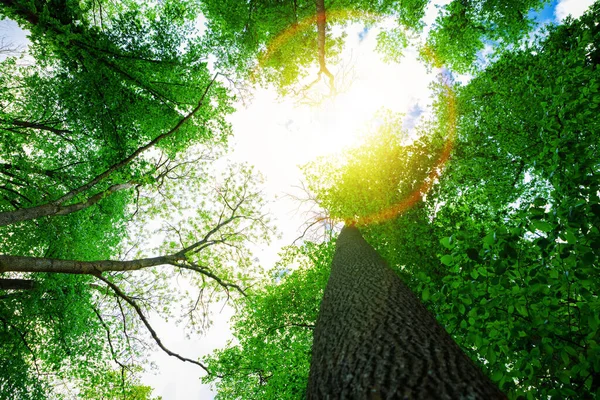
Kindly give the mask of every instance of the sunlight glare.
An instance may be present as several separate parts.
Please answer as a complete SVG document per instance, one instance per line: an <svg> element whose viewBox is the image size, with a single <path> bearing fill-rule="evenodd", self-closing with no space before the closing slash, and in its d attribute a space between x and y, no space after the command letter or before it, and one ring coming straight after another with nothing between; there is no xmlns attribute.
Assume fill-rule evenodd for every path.
<svg viewBox="0 0 600 400"><path fill-rule="evenodd" d="M410 48L401 64L386 64L381 59L381 55L375 52L377 31L362 33L355 27L350 27L348 43L342 55L341 65L350 65L354 76L350 77L348 82L337 82L341 87L346 85L347 89L315 106L299 106L298 108L310 108L311 118L310 128L318 133L316 142L305 142L301 149L296 147L296 153L301 150L303 162L308 162L317 157L340 152L344 148L360 145L362 137L366 134L365 129L379 110L384 109L408 115L416 106L425 109L429 101L429 84L434 78L434 74L427 72L424 66L416 60L416 50Z"/></svg>
<svg viewBox="0 0 600 400"><path fill-rule="evenodd" d="M378 31L374 28L367 31L361 27L352 25L347 28L346 45L338 65L330 65L334 75L342 67L352 69L352 79L344 84L338 94L327 99L318 105L299 104L298 99L279 97L274 89L260 89L256 91L251 103L234 114L231 119L236 134L232 146L235 150L232 159L253 164L265 177L266 190L278 199L272 210L279 220L290 219L289 210L298 207L292 202L288 203L281 198L293 192L303 179L300 167L322 156L336 155L346 148L360 145L367 127L381 109L405 114L403 121L405 129L411 128L417 120L428 113L431 92L428 85L435 80L437 71L427 72L426 67L417 60L417 49L407 48L401 63L384 63L380 53L375 52ZM299 226L304 222L301 215L297 215L298 222L290 222L290 226Z"/></svg>

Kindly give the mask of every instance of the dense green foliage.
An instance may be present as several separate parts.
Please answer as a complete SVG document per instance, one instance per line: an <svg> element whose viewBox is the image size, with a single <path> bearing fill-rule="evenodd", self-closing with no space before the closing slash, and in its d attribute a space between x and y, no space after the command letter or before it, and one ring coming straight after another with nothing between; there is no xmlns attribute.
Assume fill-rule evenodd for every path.
<svg viewBox="0 0 600 400"><path fill-rule="evenodd" d="M270 274L272 278L261 288L252 292L251 296L244 299L242 311L234 317L233 329L235 339L231 341L226 349L217 351L207 361L208 367L214 372L222 376L216 385L221 399L299 399L305 397L305 390L309 367L312 341L312 331L317 317L319 305L329 276L329 270L336 242L331 241L318 245L310 242L301 247L289 247L284 251L280 260ZM204 381L209 382L214 381L214 376L207 376ZM290 270L292 264L294 269Z"/></svg>
<svg viewBox="0 0 600 400"><path fill-rule="evenodd" d="M600 14L600 5L596 5L578 21L567 21L563 26L551 28L547 39L505 56L460 91L462 115L459 128L464 151L449 169L447 181L441 184L439 198L446 203L436 217L436 223L443 225L469 215L478 222L492 220L480 230L448 227L442 241L445 249L440 261L449 267L441 284L422 283L430 289L432 309L474 357L488 359L491 376L512 396L525 395L529 398L579 398L598 391L600 387L598 295L600 291L598 277L600 194L598 151L599 127L594 117L599 103L597 50L600 34L597 24ZM467 180L459 187L453 180L453 175ZM457 191L462 192L459 200L452 199ZM505 207L498 207L503 196ZM463 157L469 160L461 167Z"/></svg>
<svg viewBox="0 0 600 400"><path fill-rule="evenodd" d="M283 94L302 95L308 83L314 79L314 67L319 64L317 21L315 2L291 0L278 2L254 1L249 2L204 0L201 4L201 10L208 19L207 26L206 43L217 56L217 62L220 67L237 71L243 77L271 83ZM478 53L488 43L494 43L497 51L503 50L520 41L535 25L529 11L542 8L548 0L517 0L508 2L504 0L471 1L455 0L442 7L421 48L422 58L431 64L450 66L453 70L462 72L476 70ZM327 23L324 51L330 65L335 65L345 40L345 34L333 28L355 23L371 28L375 22L385 19L396 21L396 26L382 30L378 37L379 49L387 59L399 61L405 48L424 30L423 18L429 2L425 0L413 0L400 2L363 0L359 1L323 1Z"/></svg>
<svg viewBox="0 0 600 400"><path fill-rule="evenodd" d="M335 220L344 221L365 225L393 218L405 210L411 208L419 193L424 194L441 166L440 159L443 155L446 141L450 140L444 130L440 129L434 132L434 123L429 123L419 127L420 137L412 142L408 133L402 129L402 115L383 112L376 119L374 126L368 129L371 133L364 138L361 146L347 150L337 155L320 158L302 167L311 191L319 194L319 203Z"/></svg>
<svg viewBox="0 0 600 400"><path fill-rule="evenodd" d="M150 398L150 389L139 385L137 376L147 365L147 355L155 340L143 319L155 308L163 318L180 312L173 302L186 297L167 288L174 270L154 269L142 274L114 272L100 277L85 276L75 263L68 275L36 272L35 267L40 260L92 261L129 259L151 255L141 251L150 232L138 227L168 219L170 225L157 237L167 242L153 251L170 255L192 245L201 234L207 241L204 252L179 256L178 265L191 262L198 268L179 272L200 288L221 293L236 289L251 272L250 257L244 246L245 240L263 234L264 224L251 170L241 168L222 178L213 178L205 168L224 148L231 130L224 116L231 111L231 96L208 67L196 24L197 8L185 1L169 1L146 5L126 1L119 5L68 1L13 1L0 3L0 12L30 31L29 60L11 56L0 63L0 210L2 217L0 253L0 399L65 398ZM11 272L14 256L29 257L30 272ZM190 309L187 315L202 330L207 315ZM114 284L122 295L110 288L107 282ZM237 215L229 221L228 210ZM21 286L11 287L15 278Z"/></svg>
<svg viewBox="0 0 600 400"><path fill-rule="evenodd" d="M424 58L434 63L449 67L454 71L460 72L473 71L478 67L478 52L484 49L486 43L493 45L494 51L499 52L511 47L522 39L534 26L534 22L530 12L541 9L550 0L491 0L477 1L467 0L465 1L453 1L444 7L443 13L436 18L434 27L427 39L427 50L423 51Z"/></svg>
<svg viewBox="0 0 600 400"><path fill-rule="evenodd" d="M422 123L417 140L411 143L390 118L382 128L367 141L366 146L348 151L345 158L318 161L307 168L307 177L318 199L333 216L360 223L362 217L365 237L421 296L426 305L466 351L511 399L558 399L597 398L600 394L600 338L598 260L600 253L600 167L598 154L599 130L595 116L598 106L598 55L600 7L599 3L578 20L567 20L562 26L550 27L546 33L531 44L509 51L465 85L452 85L457 103L451 103L447 91L438 91L434 120ZM405 201L436 166L444 171L429 191L420 194L418 202L394 217L371 224L367 217ZM223 397L243 389L270 392L270 381L240 376L219 381ZM437 164L444 130L455 123L456 129L451 160L441 165ZM293 398L306 384L293 384L306 373L299 370L284 388L273 383L281 398ZM238 329L240 347L235 348L240 359L251 357L252 350L242 345L249 338ZM277 344L282 336L265 331L261 344ZM264 362L274 376L283 367L276 358ZM321 290L309 285L295 288L307 298ZM257 323L251 311L238 320L238 326ZM233 359L222 357L217 360L231 371L235 370ZM271 306L271 313L289 319L288 312ZM280 299L285 299L285 286L275 285L269 290L282 292ZM270 321L253 330L268 330ZM455 122L450 116L454 107L458 115ZM268 297L259 295L255 301L260 302ZM230 348L216 355L229 354Z"/></svg>
<svg viewBox="0 0 600 400"><path fill-rule="evenodd" d="M428 1L205 1L169 0L153 3L56 0L0 1L0 12L30 31L32 62L10 56L0 63L0 324L0 398L149 398L152 391L137 380L153 344L168 352L148 323L150 311L164 318L186 318L195 333L207 328L206 304L239 292L258 276L246 243L271 237L255 172L245 167L231 169L214 179L207 165L227 144L232 97L208 62L230 77L272 84L283 94L301 94L324 74L332 80L345 40L344 26L356 22L369 29L384 18L398 23L379 34L379 49L388 60L399 61L406 46L425 28L422 21ZM418 50L426 63L476 75L467 85L438 82L432 120L425 121L410 135L401 129L401 117L384 114L363 147L351 150L337 159L318 160L304 170L310 187L331 217L360 225L370 243L421 297L440 322L510 398L597 398L600 390L600 310L598 272L600 249L600 170L598 146L600 7L597 3L582 19L551 27L531 44L526 36L534 26L529 12L543 7L545 0L454 0L445 5ZM235 340L207 360L210 373L204 382L214 382L221 398L292 399L304 397L310 359L311 336L336 241L288 248L266 283L248 292L234 321ZM171 284L176 277L192 283L194 296L174 291ZM493 63L483 69L478 60L487 44L497 53ZM34 270L49 260L69 274ZM197 28L200 11L206 18L206 32L201 36ZM18 261L29 261L31 269L15 270ZM152 237L155 249L144 251ZM159 225L157 236L146 228ZM316 15L321 6L327 22Z"/></svg>

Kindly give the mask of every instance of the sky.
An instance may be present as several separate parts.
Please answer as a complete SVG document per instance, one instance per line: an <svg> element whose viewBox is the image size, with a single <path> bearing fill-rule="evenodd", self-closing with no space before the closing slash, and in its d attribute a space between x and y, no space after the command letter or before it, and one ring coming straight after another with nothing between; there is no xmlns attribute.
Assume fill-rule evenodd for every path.
<svg viewBox="0 0 600 400"><path fill-rule="evenodd" d="M340 143L347 146L357 143L361 130L377 110L383 107L406 114L403 127L410 129L427 109L429 102L428 84L434 79L436 71L429 73L417 62L414 50L410 50L400 64L384 64L374 52L376 31L354 26L349 29L346 64L353 66L355 75L349 90L319 108L304 107L289 99L280 99L273 90L259 89L230 118L234 134L231 144L232 152L228 157L231 161L246 162L255 166L265 176L265 194L271 201L271 211L281 234L269 247L256 249L257 258L265 269L272 267L282 246L292 244L307 216L298 211L298 205L286 194L300 194L296 187L302 179L298 166L307 163L316 157L340 150ZM144 374L142 382L154 388L153 394L161 396L165 400L192 399L214 399L214 394L209 386L200 384L201 370L195 365L184 363L161 352L154 352L150 358L157 366L156 370ZM224 346L231 337L228 322L232 314L231 308L218 303L213 307L214 313L213 324L204 337L186 338L181 329L151 317L151 322L167 347L190 358L200 357ZM535 16L539 23L562 21L569 14L578 17L592 4L593 0L554 0ZM0 21L0 38L17 45L27 46L26 33L20 30L13 21ZM430 25L437 10L431 6L425 20Z"/></svg>

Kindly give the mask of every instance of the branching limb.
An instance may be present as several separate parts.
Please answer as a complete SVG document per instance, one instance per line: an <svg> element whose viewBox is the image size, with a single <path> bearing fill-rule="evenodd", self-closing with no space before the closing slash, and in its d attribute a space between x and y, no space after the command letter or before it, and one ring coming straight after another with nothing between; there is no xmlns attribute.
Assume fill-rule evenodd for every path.
<svg viewBox="0 0 600 400"><path fill-rule="evenodd" d="M205 99L209 91L219 74L217 73L207 86L203 94L196 107L184 117L180 119L176 125L168 131L159 135L147 144L138 148L127 157L109 167L109 168L86 183L70 191L58 199L52 202L31 208L0 213L0 226L3 226L48 215L54 215L58 207L74 198L78 195L88 190L112 174L119 169L130 163L142 153L151 148L163 140L171 136L176 132L197 113L204 104Z"/></svg>
<svg viewBox="0 0 600 400"><path fill-rule="evenodd" d="M119 360L114 349L111 336L110 329L102 317L100 313L96 308L92 307L93 310L106 332L109 346L113 360L123 369L128 369L130 370L131 369L120 361Z"/></svg>
<svg viewBox="0 0 600 400"><path fill-rule="evenodd" d="M199 366L209 374L212 374L205 365L199 362L182 356L166 348L151 325L140 307L132 298L127 295L117 286L109 280L101 275L99 273L96 277L110 287L115 293L118 296L127 302L132 307L133 307L139 317L157 344L165 353L182 361L191 363Z"/></svg>
<svg viewBox="0 0 600 400"><path fill-rule="evenodd" d="M215 281L226 290L228 294L231 287L236 290L244 296L247 296L246 292L242 289L239 285L227 282L222 279L211 272L206 268L194 263L187 261L181 263L172 265L182 269L185 269L194 271L211 278Z"/></svg>
<svg viewBox="0 0 600 400"><path fill-rule="evenodd" d="M301 235L295 239L292 243L293 247L298 241L303 240L306 235L311 228L318 224L323 223L328 223L326 222L331 220L327 217L321 217L316 219L312 222L307 224Z"/></svg>
<svg viewBox="0 0 600 400"><path fill-rule="evenodd" d="M28 350L32 356L34 366L36 370L38 375L42 375L38 365L38 360L36 354L33 350L32 348L27 341L25 333L24 333L14 325L1 316L0 315L0 320L2 320L5 324L13 329L19 336L24 345Z"/></svg>

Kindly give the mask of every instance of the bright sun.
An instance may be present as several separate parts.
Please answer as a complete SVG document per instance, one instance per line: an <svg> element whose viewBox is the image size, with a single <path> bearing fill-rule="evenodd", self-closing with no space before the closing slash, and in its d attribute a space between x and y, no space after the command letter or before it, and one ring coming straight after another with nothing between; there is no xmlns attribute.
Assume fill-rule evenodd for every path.
<svg viewBox="0 0 600 400"><path fill-rule="evenodd" d="M322 102L319 106L300 104L296 98L279 99L273 90L258 90L248 107L239 111L233 116L232 121L236 135L233 146L236 150L233 159L250 162L266 175L269 185L285 192L291 183L300 179L298 167L311 161L318 157L339 152L345 147L357 145L366 125L372 120L378 111L384 108L391 111L406 114L407 127L417 115L416 110L426 109L429 102L429 85L434 79L434 73L428 73L423 65L417 61L416 51L408 48L401 63L384 64L380 53L375 52L377 31L373 29L365 34L360 27L350 27L341 62L345 68L353 71L336 83L343 86L339 94ZM334 65L330 67L334 73L338 67Z"/></svg>

